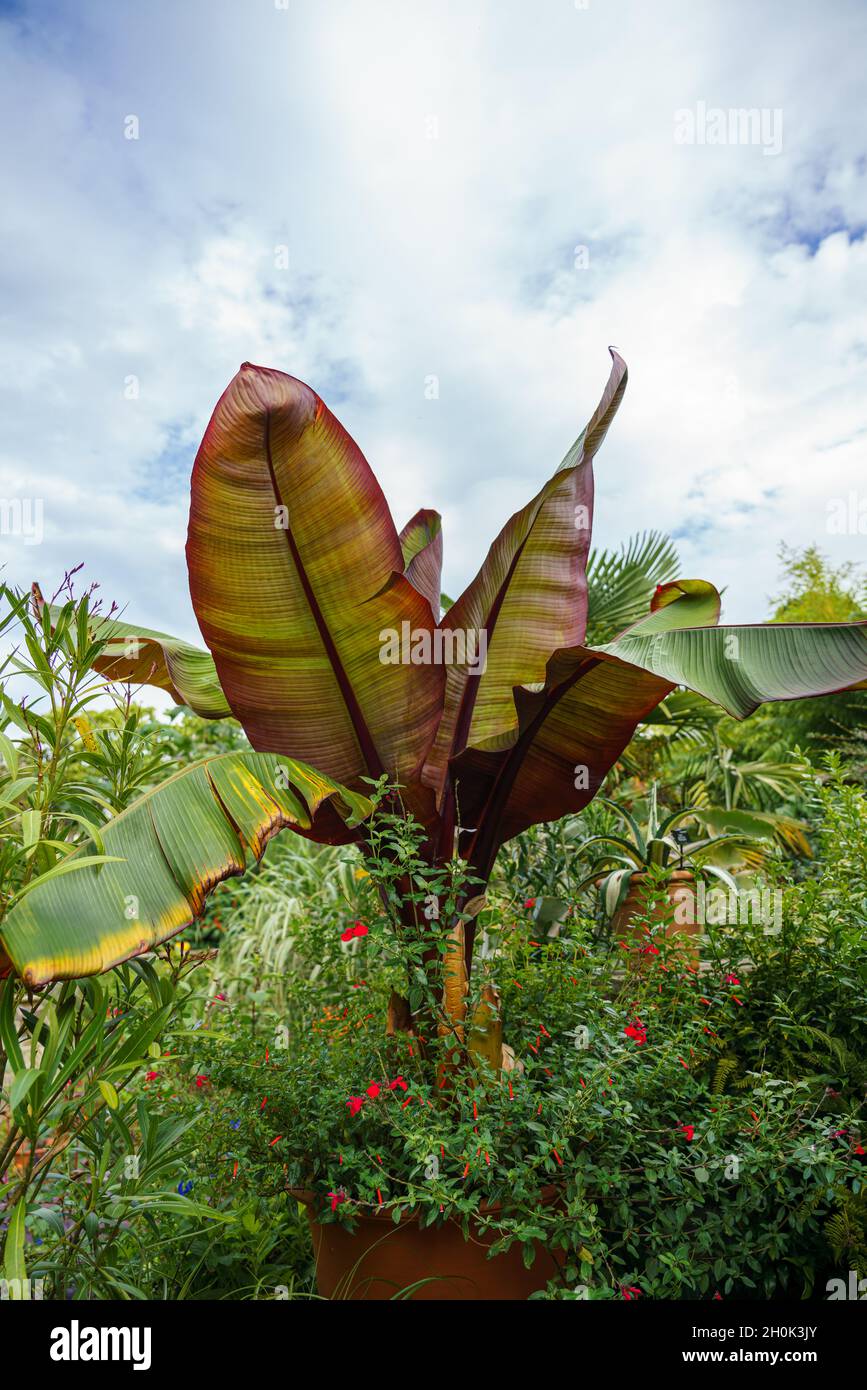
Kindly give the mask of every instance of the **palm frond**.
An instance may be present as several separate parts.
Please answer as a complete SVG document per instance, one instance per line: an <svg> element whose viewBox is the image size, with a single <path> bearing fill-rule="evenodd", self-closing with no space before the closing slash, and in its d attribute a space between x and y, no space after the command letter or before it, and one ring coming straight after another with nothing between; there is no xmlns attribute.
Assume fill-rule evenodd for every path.
<svg viewBox="0 0 867 1390"><path fill-rule="evenodd" d="M609 640L623 629L647 614L655 587L676 578L679 568L679 561L676 549L668 536L655 530L634 535L617 550L591 551L587 565L588 601L589 614L587 640L590 645L598 644Z"/></svg>

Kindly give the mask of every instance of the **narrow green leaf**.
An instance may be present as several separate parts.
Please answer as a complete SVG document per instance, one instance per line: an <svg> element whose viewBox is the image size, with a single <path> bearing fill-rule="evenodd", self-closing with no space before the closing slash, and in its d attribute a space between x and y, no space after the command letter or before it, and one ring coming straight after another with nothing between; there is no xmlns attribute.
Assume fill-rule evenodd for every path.
<svg viewBox="0 0 867 1390"><path fill-rule="evenodd" d="M32 1086L39 1079L40 1071L34 1067L17 1072L10 1089L10 1107L13 1112L22 1104Z"/></svg>
<svg viewBox="0 0 867 1390"><path fill-rule="evenodd" d="M26 1277L26 1267L24 1251L25 1235L26 1205L25 1199L21 1197L10 1214L4 1250L4 1276L10 1283L10 1295L14 1296ZM17 1280L17 1284L11 1282Z"/></svg>
<svg viewBox="0 0 867 1390"><path fill-rule="evenodd" d="M119 1099L116 1089L113 1084L105 1080L99 1080L98 1084L100 1092L111 1110L117 1110L119 1103Z"/></svg>

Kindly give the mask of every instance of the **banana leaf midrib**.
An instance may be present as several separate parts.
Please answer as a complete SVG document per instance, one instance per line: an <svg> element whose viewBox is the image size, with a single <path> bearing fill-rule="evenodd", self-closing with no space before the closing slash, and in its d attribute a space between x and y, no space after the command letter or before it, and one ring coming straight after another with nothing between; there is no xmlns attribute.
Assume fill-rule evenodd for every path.
<svg viewBox="0 0 867 1390"><path fill-rule="evenodd" d="M490 606L484 625L487 636L487 647L490 652L497 621L517 567L551 492L555 492L563 475L592 462L603 441L625 391L628 377L625 365L613 349L609 349L613 363L606 389L593 415L540 495L535 513ZM481 674L470 674L464 686L446 764L466 748L481 681ZM484 564L466 591L470 592L484 572ZM610 390L612 380L620 365L623 369L614 388ZM451 778L447 784L451 792Z"/></svg>
<svg viewBox="0 0 867 1390"><path fill-rule="evenodd" d="M288 523L289 509L283 500L274 466L271 444L271 405L265 406L264 436L263 440L268 473L276 502L287 519L287 524L283 529L292 562L349 717L362 755L367 765L370 776L381 777L385 771L366 721L362 712L311 584L294 536Z"/></svg>
<svg viewBox="0 0 867 1390"><path fill-rule="evenodd" d="M519 772L527 749L555 706L576 683L599 665L606 658L587 655L587 660L581 662L575 672L550 691L529 723L521 732L499 768L467 854L468 861L482 872L491 865L499 847L497 836L500 816Z"/></svg>

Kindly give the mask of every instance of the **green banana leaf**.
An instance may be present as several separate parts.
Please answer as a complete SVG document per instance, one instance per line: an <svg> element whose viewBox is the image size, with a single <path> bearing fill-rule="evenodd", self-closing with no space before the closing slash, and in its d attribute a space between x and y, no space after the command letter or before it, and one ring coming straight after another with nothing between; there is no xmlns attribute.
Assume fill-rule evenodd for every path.
<svg viewBox="0 0 867 1390"><path fill-rule="evenodd" d="M166 691L178 705L185 705L202 718L215 719L230 717L232 712L220 686L213 658L209 652L161 632L111 618L104 618L94 615L89 622L92 638L106 643L92 668L112 681L134 684L147 684ZM53 625L64 611L61 605L45 604L38 585L33 584L33 596L38 608L47 607Z"/></svg>
<svg viewBox="0 0 867 1390"><path fill-rule="evenodd" d="M31 986L98 973L150 949L176 934L201 914L207 897L223 879L242 874L260 858L270 837L287 827L306 833L316 826L321 837L339 838L371 814L371 803L300 762L276 755L247 752L217 755L194 764L156 787L103 828L105 850L122 862L87 864L88 850L75 852L86 866L64 878L37 885L11 909L0 925L2 946L20 976Z"/></svg>

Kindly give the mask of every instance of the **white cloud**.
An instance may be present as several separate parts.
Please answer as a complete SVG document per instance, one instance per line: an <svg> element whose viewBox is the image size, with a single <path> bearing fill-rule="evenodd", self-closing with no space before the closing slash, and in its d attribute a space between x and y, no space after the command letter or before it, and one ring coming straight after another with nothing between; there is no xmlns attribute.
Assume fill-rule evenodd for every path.
<svg viewBox="0 0 867 1390"><path fill-rule="evenodd" d="M0 489L46 499L44 545L7 544L10 577L28 583L35 567L47 588L81 558L106 593L147 624L195 636L182 554L189 465L212 406L241 360L263 361L310 380L355 435L383 482L399 526L418 505L438 505L446 520L446 588L453 593L472 575L496 529L554 468L594 404L607 372L606 344L617 343L631 365L628 397L597 464L597 541L609 545L650 524L676 533L686 570L727 586L728 617L759 620L776 585L776 546L817 541L837 560L861 558L864 538L827 533L828 500L861 485L867 425L863 305L867 283L867 153L860 119L867 13L857 0L826 7L776 0L741 14L722 2L641 4L454 0L295 0L286 12L265 0L153 0L139 7L96 0L44 10L26 3L0 23L4 83L0 121L19 132L3 146L3 316L0 322ZM781 109L784 151L674 144L674 112L703 100L709 106ZM138 115L140 140L124 140L124 117ZM424 379L439 376L439 400L425 400ZM589 249L587 269L574 268L576 245ZM274 248L286 244L290 267L278 269ZM137 400L123 394L130 375L141 384Z"/></svg>

